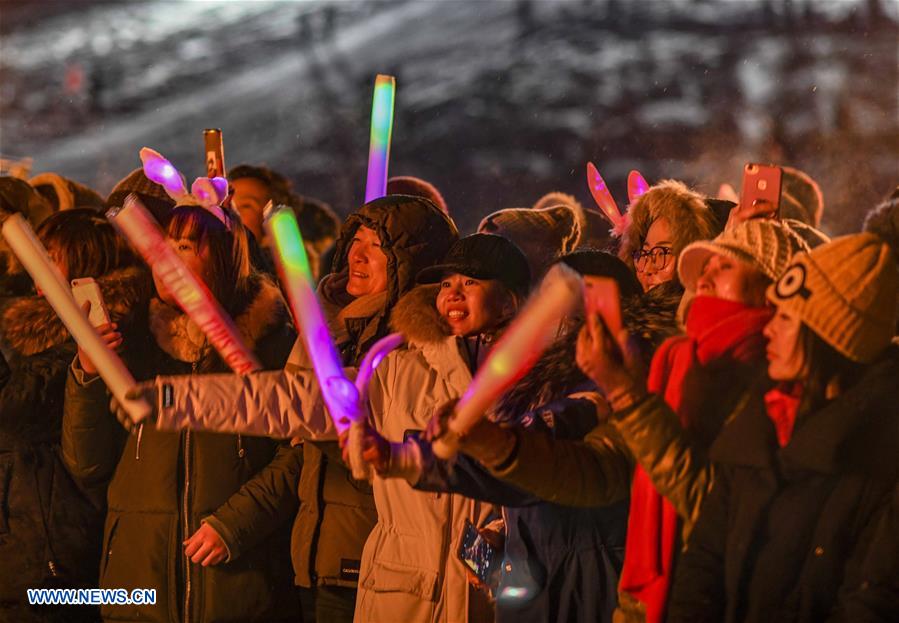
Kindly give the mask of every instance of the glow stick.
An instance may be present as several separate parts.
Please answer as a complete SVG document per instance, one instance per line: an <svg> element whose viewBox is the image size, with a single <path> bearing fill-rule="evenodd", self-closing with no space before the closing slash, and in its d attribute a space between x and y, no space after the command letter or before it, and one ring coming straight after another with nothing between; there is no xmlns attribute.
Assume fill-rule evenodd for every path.
<svg viewBox="0 0 899 623"><path fill-rule="evenodd" d="M206 162L206 175L208 178L225 177L225 167L223 145L223 138L221 129L213 128L211 129L204 129L203 133Z"/></svg>
<svg viewBox="0 0 899 623"><path fill-rule="evenodd" d="M261 365L251 351L247 348L233 323L204 282L188 268L167 241L160 227L134 194L130 194L125 200L123 208L110 210L107 214L110 221L129 242L151 268L182 309L203 332L228 366L237 374L247 374L261 369Z"/></svg>
<svg viewBox="0 0 899 623"><path fill-rule="evenodd" d="M368 479L370 472L369 467L362 458L362 435L366 412L360 400L360 390L344 374L340 359L315 293L315 287L303 241L293 210L287 206L273 207L270 201L264 212L264 228L276 251L274 255L280 278L307 352L310 356L327 410L338 432L343 433L349 429L348 452L352 474L356 479ZM370 379L376 354L372 355L361 383Z"/></svg>
<svg viewBox="0 0 899 623"><path fill-rule="evenodd" d="M395 92L396 85L394 77L380 74L376 77L373 99L371 122L369 158L365 198L366 203L386 195L389 157L393 124Z"/></svg>
<svg viewBox="0 0 899 623"><path fill-rule="evenodd" d="M392 333L377 341L368 351L360 364L358 373L356 377L355 384L359 392L360 398L360 402L364 403L367 399L369 384L375 370L384 358L393 350L399 346L405 341L405 337L399 333Z"/></svg>
<svg viewBox="0 0 899 623"><path fill-rule="evenodd" d="M12 250L43 293L46 299L79 345L88 355L117 401L124 407L134 422L139 423L152 412L151 406L143 400L131 400L125 396L136 384L134 379L121 360L103 341L77 304L72 296L70 288L25 219L19 214L14 214L5 221L2 228L2 234Z"/></svg>
<svg viewBox="0 0 899 623"><path fill-rule="evenodd" d="M550 346L557 336L560 323L579 301L583 290L582 280L577 273L563 264L556 264L547 274L538 291L531 296L528 302L491 351L458 403L448 422L448 431L433 443L434 454L445 459L451 458L458 451L459 439L484 417L486 412L508 389L531 369L545 349Z"/></svg>
<svg viewBox="0 0 899 623"><path fill-rule="evenodd" d="M617 204L613 198L605 182L592 162L587 162L587 177L588 187L595 202L612 225L615 230L623 230L624 218Z"/></svg>
<svg viewBox="0 0 899 623"><path fill-rule="evenodd" d="M649 185L640 173L635 170L631 170L628 176L628 195L629 203L633 203L637 198L643 194L649 189Z"/></svg>

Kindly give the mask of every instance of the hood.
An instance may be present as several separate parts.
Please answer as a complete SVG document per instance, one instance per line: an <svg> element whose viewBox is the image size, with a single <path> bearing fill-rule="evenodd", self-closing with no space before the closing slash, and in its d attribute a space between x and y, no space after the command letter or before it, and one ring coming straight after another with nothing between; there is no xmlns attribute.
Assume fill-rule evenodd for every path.
<svg viewBox="0 0 899 623"><path fill-rule="evenodd" d="M347 218L341 229L341 235L336 244L330 274L323 279L320 288L324 306L338 309L347 306L354 299L344 291L348 273L347 254L357 229L362 225L378 233L383 251L387 257L387 295L384 308L371 318L364 330L357 332L357 342L353 359L358 360L372 342L388 332L388 310L392 309L403 295L415 285L415 277L419 271L443 259L450 247L458 238L458 231L452 220L433 203L425 198L399 195L390 195L365 204Z"/></svg>
<svg viewBox="0 0 899 623"><path fill-rule="evenodd" d="M249 295L244 305L233 317L235 325L245 344L251 351L256 350L257 343L274 329L291 321L287 305L279 289L269 277L260 274L250 276ZM170 306L155 297L150 303L149 322L150 330L158 346L168 355L179 361L191 363L200 361L210 350L205 334L178 308Z"/></svg>
<svg viewBox="0 0 899 623"><path fill-rule="evenodd" d="M22 356L28 356L41 352L69 340L70 334L45 298L41 296L27 296L14 301L3 312L0 334L4 343L12 350ZM133 267L114 271L96 279L112 320L120 324L127 323L141 304L149 300L153 291L152 281L148 272L144 268Z"/></svg>
<svg viewBox="0 0 899 623"><path fill-rule="evenodd" d="M391 330L403 334L410 345L419 346L441 342L447 339L451 334L450 328L436 310L436 299L440 284L427 284L417 286L402 297L391 312L390 323Z"/></svg>

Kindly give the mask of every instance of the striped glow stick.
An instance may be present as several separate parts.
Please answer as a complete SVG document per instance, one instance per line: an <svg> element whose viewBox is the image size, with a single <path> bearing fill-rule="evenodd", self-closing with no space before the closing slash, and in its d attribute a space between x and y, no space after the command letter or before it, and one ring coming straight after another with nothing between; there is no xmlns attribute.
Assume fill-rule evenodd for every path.
<svg viewBox="0 0 899 623"><path fill-rule="evenodd" d="M394 107L396 84L393 76L379 74L376 78L373 98L371 124L369 157L365 198L366 203L386 195L389 159L394 113Z"/></svg>
<svg viewBox="0 0 899 623"><path fill-rule="evenodd" d="M109 389L136 424L152 413L152 408L143 400L126 399L126 395L136 384L134 379L121 360L101 339L73 298L70 288L25 219L19 214L14 214L5 221L2 228L3 237L44 295L46 299L81 348L85 350Z"/></svg>
<svg viewBox="0 0 899 623"><path fill-rule="evenodd" d="M438 457L449 459L457 453L460 438L482 419L489 408L516 382L530 370L557 335L560 323L581 298L583 287L581 279L577 272L558 262L547 274L537 292L532 295L527 303L491 351L456 406L448 422L448 431L433 443L433 451Z"/></svg>
<svg viewBox="0 0 899 623"><path fill-rule="evenodd" d="M260 363L244 343L232 320L220 305L204 282L187 267L168 242L158 224L134 194L130 194L125 200L123 208L110 210L107 214L108 218L151 268L175 299L180 307L205 334L229 367L237 374L247 374L261 369Z"/></svg>

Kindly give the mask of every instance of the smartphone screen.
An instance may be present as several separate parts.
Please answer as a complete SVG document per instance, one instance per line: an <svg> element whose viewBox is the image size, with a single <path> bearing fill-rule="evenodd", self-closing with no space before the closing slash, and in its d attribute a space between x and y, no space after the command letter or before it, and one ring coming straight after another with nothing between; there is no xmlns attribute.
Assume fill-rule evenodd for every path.
<svg viewBox="0 0 899 623"><path fill-rule="evenodd" d="M496 553L492 546L486 541L474 525L467 519L458 554L460 559L483 583L487 584L495 564Z"/></svg>

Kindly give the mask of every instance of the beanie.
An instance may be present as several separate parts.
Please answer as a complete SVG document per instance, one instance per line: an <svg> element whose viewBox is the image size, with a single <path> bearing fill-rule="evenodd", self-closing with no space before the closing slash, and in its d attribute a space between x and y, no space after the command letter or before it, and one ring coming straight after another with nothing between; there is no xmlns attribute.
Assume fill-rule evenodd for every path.
<svg viewBox="0 0 899 623"><path fill-rule="evenodd" d="M850 360L861 363L870 363L889 345L893 336L897 292L899 288L899 277L890 248L872 233L861 233L838 238L807 253L797 255L778 282L767 290L768 299L780 308L795 314L818 336Z"/></svg>
<svg viewBox="0 0 899 623"><path fill-rule="evenodd" d="M524 253L530 267L531 278L534 283L540 280L559 256L573 251L578 245L581 233L581 225L576 212L566 204L541 209L515 208L500 210L489 215L481 221L477 232L498 234L514 242Z"/></svg>
<svg viewBox="0 0 899 623"><path fill-rule="evenodd" d="M779 278L797 253L810 250L808 245L788 227L778 221L771 219L751 219L725 231L712 240L697 241L692 243L685 248L678 261L678 270L681 283L689 290L695 290L697 282L708 259L713 255L722 255L750 265L774 282Z"/></svg>
<svg viewBox="0 0 899 623"><path fill-rule="evenodd" d="M107 208L120 207L124 204L125 198L131 193L135 193L144 205L163 226L168 220L171 209L175 207L175 201L167 195L163 187L147 178L142 168L137 168L117 183L106 200Z"/></svg>

